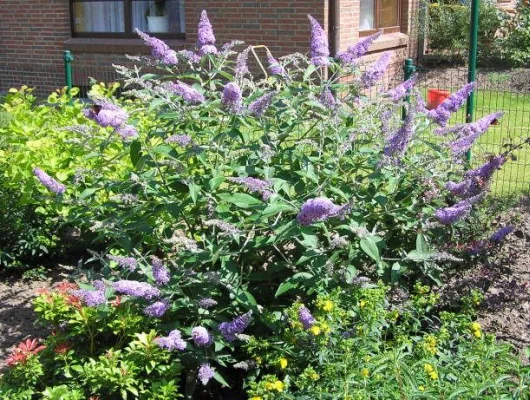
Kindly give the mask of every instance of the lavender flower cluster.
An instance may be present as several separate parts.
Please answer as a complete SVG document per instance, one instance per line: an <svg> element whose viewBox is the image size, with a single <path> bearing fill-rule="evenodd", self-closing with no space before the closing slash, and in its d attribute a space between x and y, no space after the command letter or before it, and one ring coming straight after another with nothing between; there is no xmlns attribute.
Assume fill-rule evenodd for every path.
<svg viewBox="0 0 530 400"><path fill-rule="evenodd" d="M325 107L331 110L335 110L339 104L340 103L336 100L331 91L327 86L322 92L319 98L319 102Z"/></svg>
<svg viewBox="0 0 530 400"><path fill-rule="evenodd" d="M215 373L215 369L210 366L211 365L206 363L201 365L198 371L198 378L202 385L206 385L210 380L210 379L214 377Z"/></svg>
<svg viewBox="0 0 530 400"><path fill-rule="evenodd" d="M445 127L445 126L450 118L452 113L456 112L466 101L469 95L475 88L475 83L468 83L455 93L451 94L445 101L436 108L427 112L427 116L440 126Z"/></svg>
<svg viewBox="0 0 530 400"><path fill-rule="evenodd" d="M409 144L413 136L414 132L414 112L409 107L405 120L400 128L392 135L387 139L384 149L384 154L388 157L397 157L403 155Z"/></svg>
<svg viewBox="0 0 530 400"><path fill-rule="evenodd" d="M192 330L192 337L195 344L200 347L206 347L212 344L213 338L209 333L207 329L201 326L197 326L199 327L194 327Z"/></svg>
<svg viewBox="0 0 530 400"><path fill-rule="evenodd" d="M268 67L269 71L272 75L283 76L287 76L287 74L284 68L273 56L269 51L267 51L267 55Z"/></svg>
<svg viewBox="0 0 530 400"><path fill-rule="evenodd" d="M177 350L182 351L186 349L186 342L182 339L181 334L179 330L175 329L170 332L167 337L161 337L154 340L160 348L166 349L170 351Z"/></svg>
<svg viewBox="0 0 530 400"><path fill-rule="evenodd" d="M241 113L243 109L242 94L240 87L234 82L228 82L225 86L222 94L221 103L230 113L237 115Z"/></svg>
<svg viewBox="0 0 530 400"><path fill-rule="evenodd" d="M120 135L124 140L128 140L137 137L138 134L134 126L124 124L129 117L128 113L116 105L111 103L106 100L94 100L94 105L92 108L83 110L84 115L89 119L93 120L99 125L103 127L112 127L118 135Z"/></svg>
<svg viewBox="0 0 530 400"><path fill-rule="evenodd" d="M177 55L175 51L170 49L166 43L159 39L152 37L136 28L136 32L150 48L152 57L158 60L167 65L176 65L178 62Z"/></svg>
<svg viewBox="0 0 530 400"><path fill-rule="evenodd" d="M95 280L92 284L95 290L81 289L73 291L72 292L73 295L79 297L87 306L92 307L96 307L106 302L105 290L105 286L103 282L99 280Z"/></svg>
<svg viewBox="0 0 530 400"><path fill-rule="evenodd" d="M165 300L159 300L161 301L157 301L150 305L145 307L144 310L144 314L151 317L155 318L159 318L163 316L166 312L169 309L170 305L169 301Z"/></svg>
<svg viewBox="0 0 530 400"><path fill-rule="evenodd" d="M127 269L132 272L136 270L138 263L136 259L132 257L115 256L110 254L106 256L109 260L113 261L118 264L121 268Z"/></svg>
<svg viewBox="0 0 530 400"><path fill-rule="evenodd" d="M487 115L475 122L463 125L460 130L460 138L459 138L448 145L455 155L461 155L470 150L475 141L484 133L485 133L493 122L502 117L503 113L502 112L498 112Z"/></svg>
<svg viewBox="0 0 530 400"><path fill-rule="evenodd" d="M298 310L298 319L299 321L306 330L310 329L316 322L315 318L311 315L310 311L305 306L301 306Z"/></svg>
<svg viewBox="0 0 530 400"><path fill-rule="evenodd" d="M33 170L34 174L37 178L47 189L56 194L61 195L65 192L66 186L60 183L45 172L41 169L36 166Z"/></svg>
<svg viewBox="0 0 530 400"><path fill-rule="evenodd" d="M391 98L395 102L399 101L405 97L415 85L418 75L414 74L406 81L400 84L394 88L388 91L385 95Z"/></svg>
<svg viewBox="0 0 530 400"><path fill-rule="evenodd" d="M349 204L341 206L335 205L329 198L320 197L319 198L309 199L301 206L301 210L297 216L297 220L300 224L305 226L310 225L316 222L320 222L336 216L342 217L349 209Z"/></svg>
<svg viewBox="0 0 530 400"><path fill-rule="evenodd" d="M270 105L274 96L276 95L276 92L271 92L263 95L251 103L248 107L248 111L253 115L257 117L261 117L265 112Z"/></svg>
<svg viewBox="0 0 530 400"><path fill-rule="evenodd" d="M182 82L178 81L177 83L170 83L167 87L170 91L181 97L186 102L194 104L198 104L205 101L204 95L194 88Z"/></svg>
<svg viewBox="0 0 530 400"><path fill-rule="evenodd" d="M149 300L160 295L160 290L147 283L131 280L120 280L113 283L113 288L116 292L135 297L143 298Z"/></svg>
<svg viewBox="0 0 530 400"><path fill-rule="evenodd" d="M327 34L321 26L317 20L310 15L308 16L310 23L311 40L310 45L310 54L311 62L316 66L326 66L330 64L329 57L330 54L329 49Z"/></svg>
<svg viewBox="0 0 530 400"><path fill-rule="evenodd" d="M391 52L385 52L378 60L365 71L363 73L360 78L360 82L363 87L367 89L373 86L377 80L378 80L383 76L387 69L391 59Z"/></svg>
<svg viewBox="0 0 530 400"><path fill-rule="evenodd" d="M160 286L165 285L170 281L170 274L168 269L164 266L163 261L156 257L154 255L151 259L152 273L155 280L156 284Z"/></svg>
<svg viewBox="0 0 530 400"><path fill-rule="evenodd" d="M498 243L502 242L509 234L513 232L515 228L512 226L506 226L499 229L491 235L490 240L491 242Z"/></svg>
<svg viewBox="0 0 530 400"><path fill-rule="evenodd" d="M165 142L168 143L174 143L184 147L188 146L192 141L192 138L188 135L182 135L184 134L179 135L177 134L178 135L173 135L166 139Z"/></svg>
<svg viewBox="0 0 530 400"><path fill-rule="evenodd" d="M469 214L472 208L472 205L482 199L483 196L481 194L465 199L451 206L436 210L435 215L439 222L445 225L452 224L465 217Z"/></svg>
<svg viewBox="0 0 530 400"><path fill-rule="evenodd" d="M227 341L231 342L235 340L237 334L241 334L248 326L250 323L252 315L252 311L250 311L237 317L229 322L223 322L219 324L218 328L222 335Z"/></svg>
<svg viewBox="0 0 530 400"><path fill-rule="evenodd" d="M493 158L477 168L466 172L462 181L458 183L452 182L448 182L445 187L454 195L463 198L467 198L475 196L488 188L490 180L496 170L497 170L506 162L506 158L501 155Z"/></svg>
<svg viewBox="0 0 530 400"><path fill-rule="evenodd" d="M201 16L198 25L197 46L199 55L202 56L208 54L217 54L217 49L215 46L216 39L213 30L212 26L207 15L207 13L204 9L201 13Z"/></svg>
<svg viewBox="0 0 530 400"><path fill-rule="evenodd" d="M358 59L367 53L372 43L382 34L380 30L378 32L361 40L355 44L351 46L345 51L340 52L335 56L344 64L355 64Z"/></svg>
<svg viewBox="0 0 530 400"><path fill-rule="evenodd" d="M273 193L270 189L272 185L271 182L255 178L249 177L242 178L229 178L229 181L239 184L247 188L251 192L261 193L263 201L267 201Z"/></svg>

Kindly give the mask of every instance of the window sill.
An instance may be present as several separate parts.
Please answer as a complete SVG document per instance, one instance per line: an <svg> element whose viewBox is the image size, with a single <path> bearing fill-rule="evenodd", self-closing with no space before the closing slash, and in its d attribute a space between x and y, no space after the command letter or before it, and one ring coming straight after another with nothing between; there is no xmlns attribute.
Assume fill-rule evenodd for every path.
<svg viewBox="0 0 530 400"><path fill-rule="evenodd" d="M388 50L393 48L404 47L408 46L409 40L409 36L405 34L400 32L395 33L383 34L376 40L371 45L369 53L379 52L384 50Z"/></svg>
<svg viewBox="0 0 530 400"><path fill-rule="evenodd" d="M149 49L142 39L112 38L70 38L64 42L64 48L76 53L94 53L117 54L149 54ZM165 39L164 41L173 49L183 49L187 42L183 39Z"/></svg>

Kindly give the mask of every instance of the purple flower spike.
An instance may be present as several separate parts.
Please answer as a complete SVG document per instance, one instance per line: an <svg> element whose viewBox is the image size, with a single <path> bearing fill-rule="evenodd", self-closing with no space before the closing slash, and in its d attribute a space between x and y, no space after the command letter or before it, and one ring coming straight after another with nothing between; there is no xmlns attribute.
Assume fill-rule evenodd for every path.
<svg viewBox="0 0 530 400"><path fill-rule="evenodd" d="M497 243L499 243L503 241L507 235L508 235L513 232L515 228L512 226L507 226L497 230L490 238L490 241Z"/></svg>
<svg viewBox="0 0 530 400"><path fill-rule="evenodd" d="M205 386L214 376L215 374L215 369L213 368L208 364L202 364L199 369L198 372L198 378L201 383Z"/></svg>
<svg viewBox="0 0 530 400"><path fill-rule="evenodd" d="M342 63L347 64L353 64L361 57L366 54L369 48L374 41L381 35L381 31L378 32L361 40L355 44L349 47L346 51L340 52L336 56Z"/></svg>
<svg viewBox="0 0 530 400"><path fill-rule="evenodd" d="M135 138L138 137L138 133L136 129L133 125L122 125L116 129L116 133L124 140L127 141Z"/></svg>
<svg viewBox="0 0 530 400"><path fill-rule="evenodd" d="M34 174L37 178L47 189L56 194L60 195L64 193L66 189L66 186L60 183L56 180L50 176L40 168L37 167L32 170Z"/></svg>
<svg viewBox="0 0 530 400"><path fill-rule="evenodd" d="M163 264L162 260L154 256L153 256L151 260L152 270L153 276L157 285L161 286L162 285L166 285L170 280L170 275L168 270Z"/></svg>
<svg viewBox="0 0 530 400"><path fill-rule="evenodd" d="M273 193L269 190L271 187L271 182L263 180L250 177L244 178L229 178L230 181L241 185L247 188L251 192L256 192L262 194L262 198L265 202Z"/></svg>
<svg viewBox="0 0 530 400"><path fill-rule="evenodd" d="M128 113L116 105L106 101L95 101L95 105L91 109L87 109L83 110L85 116L90 119L94 121L103 127L112 127L116 129L123 125L128 118L129 117Z"/></svg>
<svg viewBox="0 0 530 400"><path fill-rule="evenodd" d="M462 136L458 139L449 144L452 151L455 155L461 155L470 150L475 141L484 133L488 130L493 121L498 120L504 114L501 112L497 112L484 117L475 122L464 125L461 130Z"/></svg>
<svg viewBox="0 0 530 400"><path fill-rule="evenodd" d="M310 15L308 17L310 22L311 34L311 45L310 54L311 62L316 66L326 66L330 64L329 57L330 56L327 35L326 33L317 20Z"/></svg>
<svg viewBox="0 0 530 400"><path fill-rule="evenodd" d="M446 225L452 224L468 215L470 212L473 204L477 202L483 198L482 194L477 195L461 201L452 206L441 209L436 210L435 215L439 222Z"/></svg>
<svg viewBox="0 0 530 400"><path fill-rule="evenodd" d="M308 199L301 207L301 211L297 216L297 220L300 224L305 226L310 225L316 222L324 221L332 217L343 217L344 213L349 209L349 204L342 206L335 205L330 199L321 197L320 198Z"/></svg>
<svg viewBox="0 0 530 400"><path fill-rule="evenodd" d="M144 314L146 315L154 318L158 318L162 317L169 308L170 304L167 300L162 300L154 303L144 308Z"/></svg>
<svg viewBox="0 0 530 400"><path fill-rule="evenodd" d="M248 107L249 112L253 115L257 117L261 117L267 109L271 103L272 99L276 94L276 92L270 92L260 97L250 104Z"/></svg>
<svg viewBox="0 0 530 400"><path fill-rule="evenodd" d="M414 74L411 78L387 92L386 91L386 96L390 97L394 102L396 102L404 98L410 91L414 86L418 75Z"/></svg>
<svg viewBox="0 0 530 400"><path fill-rule="evenodd" d="M144 298L148 300L154 297L158 297L160 294L160 290L147 283L137 281L129 280L121 280L113 283L113 288L116 292L135 297L139 297Z"/></svg>
<svg viewBox="0 0 530 400"><path fill-rule="evenodd" d="M414 112L411 110L409 110L404 121L402 126L392 135L387 139L386 144L384 150L384 154L389 157L398 157L404 154L412 137L414 133Z"/></svg>
<svg viewBox="0 0 530 400"><path fill-rule="evenodd" d="M194 327L192 330L192 334L193 340L196 345L200 347L204 347L209 346L212 342L212 338L210 334L208 332L206 328L200 326L198 327Z"/></svg>
<svg viewBox="0 0 530 400"><path fill-rule="evenodd" d="M179 82L168 85L168 89L177 95L183 98L183 100L189 103L196 104L203 103L205 99L204 95L192 87L184 83L179 81Z"/></svg>
<svg viewBox="0 0 530 400"><path fill-rule="evenodd" d="M238 55L235 68L235 74L239 76L243 76L248 73L249 73L248 62L248 56L250 51L252 47L250 46L249 46Z"/></svg>
<svg viewBox="0 0 530 400"><path fill-rule="evenodd" d="M92 307L96 307L102 304L106 303L105 288L105 284L101 281L94 281L93 284L95 290L91 290L83 289L73 291L72 294L80 298L87 306Z"/></svg>
<svg viewBox="0 0 530 400"><path fill-rule="evenodd" d="M427 112L427 116L440 126L444 127L447 123L450 118L452 113L456 112L466 101L470 93L474 90L475 86L474 82L467 84L455 93L454 93L435 109Z"/></svg>
<svg viewBox="0 0 530 400"><path fill-rule="evenodd" d="M164 141L167 143L174 143L179 145L183 147L185 147L191 144L192 140L190 136L188 135L173 135L171 136Z"/></svg>
<svg viewBox="0 0 530 400"><path fill-rule="evenodd" d="M285 76L287 75L285 70L283 66L274 58L270 52L267 52L267 54L268 68L272 76L273 75Z"/></svg>
<svg viewBox="0 0 530 400"><path fill-rule="evenodd" d="M222 335L227 341L231 342L236 339L236 334L242 333L248 326L250 324L252 312L250 311L238 317L229 322L223 322L219 324L218 328Z"/></svg>
<svg viewBox="0 0 530 400"><path fill-rule="evenodd" d="M138 264L136 259L132 257L125 257L119 256L107 255L108 259L115 262L122 268L130 270L131 272L136 270Z"/></svg>
<svg viewBox="0 0 530 400"><path fill-rule="evenodd" d="M364 88L369 88L373 86L377 80L378 80L383 76L387 69L391 59L391 52L385 52L370 68L364 71L360 79L361 83Z"/></svg>
<svg viewBox="0 0 530 400"><path fill-rule="evenodd" d="M170 351L177 350L181 351L185 350L186 346L186 342L182 339L180 331L176 330L171 331L167 337L161 337L154 340L160 348L166 349Z"/></svg>
<svg viewBox="0 0 530 400"><path fill-rule="evenodd" d="M199 50L199 55L212 54L217 54L217 49L215 46L216 38L215 38L212 26L208 18L206 10L201 11L201 16L198 25L197 47Z"/></svg>
<svg viewBox="0 0 530 400"><path fill-rule="evenodd" d="M465 176L469 178L470 177L475 177L479 178L483 180L487 180L492 177L493 173L497 170L506 162L506 158L502 154L493 158L481 166L476 169L466 172Z"/></svg>
<svg viewBox="0 0 530 400"><path fill-rule="evenodd" d="M305 306L301 306L298 311L298 318L299 322L303 325L304 329L308 330L309 329L316 323L316 321L309 311Z"/></svg>
<svg viewBox="0 0 530 400"><path fill-rule="evenodd" d="M198 304L201 308L208 309L216 306L218 303L217 301L211 298L203 298L199 300Z"/></svg>
<svg viewBox="0 0 530 400"><path fill-rule="evenodd" d="M325 107L332 110L336 109L338 105L338 102L333 95L331 91L327 86L322 92L319 98L319 102Z"/></svg>
<svg viewBox="0 0 530 400"><path fill-rule="evenodd" d="M152 56L165 64L170 65L176 65L178 62L176 52L170 49L166 43L159 39L152 37L145 33L137 29L136 28L136 33L143 39L146 44L150 47Z"/></svg>
<svg viewBox="0 0 530 400"><path fill-rule="evenodd" d="M240 87L234 82L229 82L224 88L222 96L221 102L226 109L231 113L236 115L241 113L243 107L242 102L242 93Z"/></svg>

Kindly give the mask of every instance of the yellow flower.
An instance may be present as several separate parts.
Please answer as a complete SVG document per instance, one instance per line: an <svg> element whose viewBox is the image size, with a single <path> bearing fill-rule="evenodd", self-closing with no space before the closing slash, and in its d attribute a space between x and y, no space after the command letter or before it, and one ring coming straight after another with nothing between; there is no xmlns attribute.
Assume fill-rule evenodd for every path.
<svg viewBox="0 0 530 400"><path fill-rule="evenodd" d="M368 378L370 374L369 370L367 368L363 368L361 371L361 375L365 378Z"/></svg>
<svg viewBox="0 0 530 400"><path fill-rule="evenodd" d="M331 329L327 323L324 322L320 324L321 330L324 332L322 333L329 334L331 331Z"/></svg>
<svg viewBox="0 0 530 400"><path fill-rule="evenodd" d="M477 338L481 338L482 335L480 330L477 330L473 332L473 335Z"/></svg>
<svg viewBox="0 0 530 400"><path fill-rule="evenodd" d="M255 360L256 364L260 365L262 362L262 361L261 357L256 357Z"/></svg>
<svg viewBox="0 0 530 400"><path fill-rule="evenodd" d="M334 305L332 301L328 300L326 300L323 305L322 308L324 311L329 312L333 309Z"/></svg>
<svg viewBox="0 0 530 400"><path fill-rule="evenodd" d="M254 396L249 399L250 400L262 400L262 397L260 396Z"/></svg>
<svg viewBox="0 0 530 400"><path fill-rule="evenodd" d="M366 305L366 301L362 300L359 302L359 305L362 310Z"/></svg>
<svg viewBox="0 0 530 400"><path fill-rule="evenodd" d="M430 364L425 364L424 366L424 370L426 373L430 373L434 371L434 367Z"/></svg>
<svg viewBox="0 0 530 400"><path fill-rule="evenodd" d="M422 385L421 384L418 388L420 392L421 390L421 392L425 391L425 387Z"/></svg>
<svg viewBox="0 0 530 400"><path fill-rule="evenodd" d="M278 392L282 392L284 388L284 383L282 381L278 380L276 381L275 381L273 385L274 389L278 391Z"/></svg>
<svg viewBox="0 0 530 400"><path fill-rule="evenodd" d="M288 364L288 360L285 358L280 358L279 362L281 369L285 369L286 368Z"/></svg>
<svg viewBox="0 0 530 400"><path fill-rule="evenodd" d="M481 329L481 325L479 323L475 322L470 325L471 332L472 331L480 331Z"/></svg>
<svg viewBox="0 0 530 400"><path fill-rule="evenodd" d="M318 336L321 332L321 330L319 326L315 325L313 325L310 329L311 333L316 336Z"/></svg>
<svg viewBox="0 0 530 400"><path fill-rule="evenodd" d="M433 371L429 373L429 377L433 380L437 380L438 379L438 375L436 371Z"/></svg>
<svg viewBox="0 0 530 400"><path fill-rule="evenodd" d="M364 356L363 360L365 361L363 362L369 362L371 360L371 356L369 355L365 356Z"/></svg>
<svg viewBox="0 0 530 400"><path fill-rule="evenodd" d="M320 378L319 374L318 374L315 372L313 372L310 376L311 379L315 381L319 379Z"/></svg>
<svg viewBox="0 0 530 400"><path fill-rule="evenodd" d="M274 389L274 384L271 382L266 382L265 387L265 389L269 391Z"/></svg>

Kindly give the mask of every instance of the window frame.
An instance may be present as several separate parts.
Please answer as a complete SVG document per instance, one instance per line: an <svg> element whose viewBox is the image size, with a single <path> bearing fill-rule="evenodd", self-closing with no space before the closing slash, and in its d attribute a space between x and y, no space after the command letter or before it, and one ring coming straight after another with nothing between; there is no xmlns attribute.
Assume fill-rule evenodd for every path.
<svg viewBox="0 0 530 400"><path fill-rule="evenodd" d="M71 35L74 38L105 38L128 39L138 39L138 35L132 29L132 0L116 0L118 1L122 1L124 6L124 28L125 32L75 32L74 15L74 3L82 3L85 1L79 0L69 0L69 12ZM185 32L178 33L150 32L145 32L152 36L164 39L185 39L186 37Z"/></svg>
<svg viewBox="0 0 530 400"><path fill-rule="evenodd" d="M381 7L381 0L374 0L374 10L373 8L374 15L374 23L377 28L365 30L359 30L359 36L364 37L372 35L380 31L384 34L395 33L401 31L401 13L402 9L400 0L396 0L397 2L397 17L396 21L397 25L389 27L378 28L380 20L379 15L379 11ZM360 6L360 2L363 0L359 0L359 8Z"/></svg>

